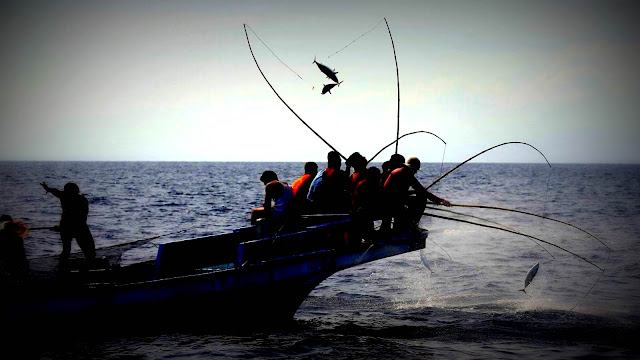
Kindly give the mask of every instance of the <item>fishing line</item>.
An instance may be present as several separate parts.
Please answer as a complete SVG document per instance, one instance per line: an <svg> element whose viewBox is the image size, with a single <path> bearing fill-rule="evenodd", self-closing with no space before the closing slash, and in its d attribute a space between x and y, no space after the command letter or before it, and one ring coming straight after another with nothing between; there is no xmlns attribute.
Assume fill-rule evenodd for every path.
<svg viewBox="0 0 640 360"><path fill-rule="evenodd" d="M503 231L530 238L541 242L555 247L561 250L577 257L599 269L599 270L604 272L604 270L594 263L583 257L566 249L559 246L548 241L540 239L531 235L526 234L502 228L484 224L477 223L465 220L446 217L428 213L424 213L423 215L448 220L456 221L479 226Z"/></svg>
<svg viewBox="0 0 640 360"><path fill-rule="evenodd" d="M604 275L604 269L603 271L599 276L598 278L591 287L586 294L582 297L580 301L569 310L572 311L577 307L582 304L584 300L590 293ZM605 264L605 268L606 268L609 262L611 251L609 251L606 263Z"/></svg>
<svg viewBox="0 0 640 360"><path fill-rule="evenodd" d="M513 144L521 144L526 145L532 148L542 155L550 168L551 166L546 157L543 153L533 146L527 143L514 141L515 142L507 142L493 146L489 148L484 150L461 163L456 166L434 181L426 188L427 190L434 185L454 171L471 160L484 153L493 149L504 145Z"/></svg>
<svg viewBox="0 0 640 360"><path fill-rule="evenodd" d="M446 142L444 146L443 153L441 162L440 173L439 171L439 176L442 176L443 171L443 167L444 159L446 151ZM439 189L439 187L436 187L436 193Z"/></svg>
<svg viewBox="0 0 640 360"><path fill-rule="evenodd" d="M323 138L312 128L291 108L277 92L268 80L265 75L261 69L253 52L246 28L247 28L248 24L243 24L244 26L245 34L250 51L256 65L259 71L269 86L276 95L291 112L310 130L321 140L339 155L342 159L347 160L347 158L343 155Z"/></svg>
<svg viewBox="0 0 640 360"><path fill-rule="evenodd" d="M286 67L302 80L305 81L299 74L292 69L277 56L269 47L257 34L250 26L245 24L246 27L248 27L266 48Z"/></svg>
<svg viewBox="0 0 640 360"><path fill-rule="evenodd" d="M327 58L329 58L337 54L345 49L350 46L361 38L368 34L377 28L384 19L383 17L372 29L364 33L352 41L341 49L328 56Z"/></svg>
<svg viewBox="0 0 640 360"><path fill-rule="evenodd" d="M367 163L367 165L376 157L382 152L392 145L398 143L400 139L410 135L421 133L429 134L434 136L440 140L446 147L446 143L444 140L434 133L427 131L412 131L414 132L407 133L401 136L387 145L385 146L381 149L374 155L373 155ZM443 156L444 158L444 153Z"/></svg>
<svg viewBox="0 0 640 360"><path fill-rule="evenodd" d="M432 242L442 250L449 258L449 259L453 261L452 257L450 255L445 249L432 239L429 240Z"/></svg>

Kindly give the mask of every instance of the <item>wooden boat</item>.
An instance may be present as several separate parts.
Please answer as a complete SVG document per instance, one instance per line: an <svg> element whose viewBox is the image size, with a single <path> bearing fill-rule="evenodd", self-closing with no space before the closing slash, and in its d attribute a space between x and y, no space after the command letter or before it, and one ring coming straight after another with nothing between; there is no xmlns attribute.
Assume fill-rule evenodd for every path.
<svg viewBox="0 0 640 360"><path fill-rule="evenodd" d="M290 319L310 292L325 279L338 271L380 259L424 248L428 231L412 227L401 233L378 234L371 242L363 242L355 231L351 218L346 215L309 215L302 217L300 223L288 233L272 236L260 235L264 229L261 225L241 228L229 233L160 244L155 260L119 267L119 258L126 248L115 247L98 250L99 266L84 267L82 258L75 259L68 271L56 274L53 270L57 263L57 258L30 264L32 276L1 296L3 317L26 318L41 320L52 317L103 318L113 315L122 318L176 320L265 319Z"/></svg>

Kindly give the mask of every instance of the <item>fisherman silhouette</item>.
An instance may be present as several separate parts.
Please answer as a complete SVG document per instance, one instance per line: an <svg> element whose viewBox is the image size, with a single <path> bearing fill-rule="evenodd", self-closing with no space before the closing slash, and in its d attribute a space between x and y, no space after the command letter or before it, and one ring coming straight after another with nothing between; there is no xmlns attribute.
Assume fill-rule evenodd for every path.
<svg viewBox="0 0 640 360"><path fill-rule="evenodd" d="M297 179L291 184L296 204L297 211L301 213L308 213L310 206L310 202L307 198L307 196L311 183L318 172L318 167L317 163L313 162L307 162L304 167L305 173Z"/></svg>
<svg viewBox="0 0 640 360"><path fill-rule="evenodd" d="M287 220L295 211L294 197L292 188L286 182L278 180L277 174L271 170L265 170L259 179L264 185L264 190L265 194L263 207L253 208L251 214L251 224L256 225L260 219L266 219L268 223L269 231L277 231L284 225Z"/></svg>
<svg viewBox="0 0 640 360"><path fill-rule="evenodd" d="M47 193L51 193L61 200L62 213L60 223L60 234L63 248L59 258L61 265L69 259L72 239L75 238L84 255L85 259L89 262L93 262L96 256L94 240L87 224L87 219L89 210L88 201L85 196L81 195L79 188L75 183L66 183L63 191L48 186L43 181L41 184Z"/></svg>
<svg viewBox="0 0 640 360"><path fill-rule="evenodd" d="M330 151L327 156L327 168L317 174L311 184L307 197L312 203L313 210L317 213L336 214L348 212L349 202L346 191L346 187L348 179L348 175L345 171L340 169L342 160L338 152L334 151Z"/></svg>
<svg viewBox="0 0 640 360"><path fill-rule="evenodd" d="M10 215L2 215L0 218L0 278L4 285L13 284L23 278L28 273L28 262L25 253L23 239L29 232L28 226L24 222L18 221L14 222Z"/></svg>
<svg viewBox="0 0 640 360"><path fill-rule="evenodd" d="M427 201L440 205L451 206L450 202L431 193L422 186L415 176L421 165L420 160L416 157L410 157L403 166L392 171L385 182L383 187L388 209L389 209L394 221L394 230L397 229L401 230L410 225L417 225L424 211ZM413 192L416 196L410 196L409 188L413 188Z"/></svg>

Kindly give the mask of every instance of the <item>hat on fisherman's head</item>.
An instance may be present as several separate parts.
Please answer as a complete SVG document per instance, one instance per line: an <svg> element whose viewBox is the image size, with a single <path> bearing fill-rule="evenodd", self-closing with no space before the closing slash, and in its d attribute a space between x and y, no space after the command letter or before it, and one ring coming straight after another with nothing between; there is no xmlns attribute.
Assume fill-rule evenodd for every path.
<svg viewBox="0 0 640 360"><path fill-rule="evenodd" d="M421 164L420 160L416 157L411 157L408 159L407 160L405 165L411 169L417 171L420 169Z"/></svg>

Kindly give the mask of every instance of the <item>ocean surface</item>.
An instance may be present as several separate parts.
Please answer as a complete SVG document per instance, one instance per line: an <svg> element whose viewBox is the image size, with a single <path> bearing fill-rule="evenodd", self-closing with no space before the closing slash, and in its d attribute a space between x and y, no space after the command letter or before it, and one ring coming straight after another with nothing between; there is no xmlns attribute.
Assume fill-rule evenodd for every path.
<svg viewBox="0 0 640 360"><path fill-rule="evenodd" d="M536 217L506 211L457 207L427 211L432 214L512 229L551 243L558 247L515 234L455 221L425 216L420 225L430 231L425 249L338 272L319 285L301 306L292 321L259 328L212 322L207 325L191 326L186 319L184 326L128 331L135 319L95 319L105 324L104 331L86 331L60 326L60 333L24 333L18 349L21 358L62 359L219 359L248 358L273 359L395 359L399 358L500 359L529 358L562 359L609 358L640 358L640 165L526 164L495 164L467 163L430 190L456 204L489 205L536 213L575 225L581 229ZM291 182L302 174L304 163L81 162L0 162L0 211L34 228L57 225L61 211L58 199L42 190L41 181L60 190L66 182L75 182L90 201L89 224L98 248L142 239L157 238L123 255L123 265L155 257L157 243L222 233L248 225L250 210L262 202L263 190L259 178L263 170L273 169L282 180ZM59 234L48 230L32 230L24 240L29 259L58 254L61 249ZM456 164L424 164L418 178L426 185ZM522 292L527 271L538 262L541 267L531 284ZM557 247L582 256L583 260Z"/></svg>

